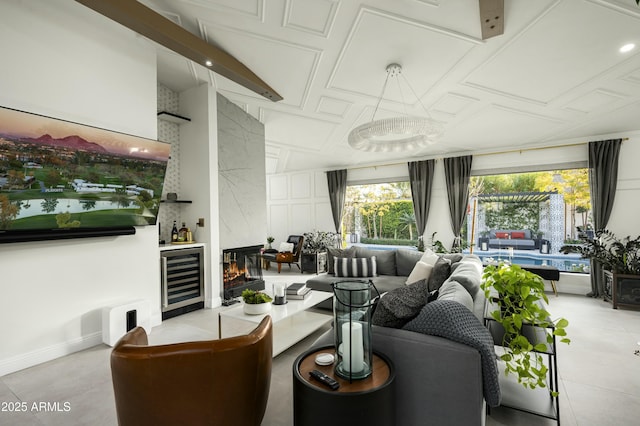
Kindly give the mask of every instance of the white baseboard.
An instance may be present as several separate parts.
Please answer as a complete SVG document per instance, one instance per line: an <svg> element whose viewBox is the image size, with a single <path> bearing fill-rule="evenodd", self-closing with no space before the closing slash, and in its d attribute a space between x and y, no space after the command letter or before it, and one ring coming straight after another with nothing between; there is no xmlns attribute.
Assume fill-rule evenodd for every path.
<svg viewBox="0 0 640 426"><path fill-rule="evenodd" d="M83 350L102 344L102 332L99 331L94 333L71 340L6 359L0 360L0 377L27 368L46 362Z"/></svg>

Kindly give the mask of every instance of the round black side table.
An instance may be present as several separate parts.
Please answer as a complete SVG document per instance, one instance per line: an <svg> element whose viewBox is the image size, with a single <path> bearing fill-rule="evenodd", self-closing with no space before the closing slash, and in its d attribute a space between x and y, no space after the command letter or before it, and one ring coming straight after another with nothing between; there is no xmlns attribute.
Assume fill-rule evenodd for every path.
<svg viewBox="0 0 640 426"><path fill-rule="evenodd" d="M320 353L331 353L335 355L335 349L333 346L315 348L300 355L295 361L293 367L293 390L294 426L352 426L356 424L388 426L395 423L395 396L394 381L395 375L394 368L390 360L381 354L374 353L372 375L365 379L349 381L341 378L334 373L334 365L322 366L315 364L315 356ZM334 391L309 376L311 370L318 370L339 382L340 388Z"/></svg>

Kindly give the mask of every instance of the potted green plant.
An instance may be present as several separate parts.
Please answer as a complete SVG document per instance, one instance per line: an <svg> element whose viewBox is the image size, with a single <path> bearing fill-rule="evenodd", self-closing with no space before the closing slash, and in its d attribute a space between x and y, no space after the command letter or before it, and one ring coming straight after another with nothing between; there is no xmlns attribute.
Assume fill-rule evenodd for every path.
<svg viewBox="0 0 640 426"><path fill-rule="evenodd" d="M270 311L272 303L272 298L267 294L257 290L245 289L241 294L244 304L243 309L246 314L253 315L257 315L266 313Z"/></svg>
<svg viewBox="0 0 640 426"><path fill-rule="evenodd" d="M640 236L633 239L629 236L619 239L609 230L603 229L595 231L594 238L582 237L577 244L568 244L561 247L560 251L564 253L580 253L582 258L588 258L601 264L604 274L604 295L606 299L613 302L613 307L617 308L618 303L638 305L640 301L634 295L633 289L640 289ZM621 280L625 280L625 286L621 285ZM622 294L623 286L626 292Z"/></svg>
<svg viewBox="0 0 640 426"><path fill-rule="evenodd" d="M267 239L267 249L272 249L272 244L275 240L274 237L270 236L268 236Z"/></svg>
<svg viewBox="0 0 640 426"><path fill-rule="evenodd" d="M501 338L500 344L504 347L504 352L499 358L506 363L505 374L516 374L519 383L528 388L548 387L548 370L543 361L543 354L554 342L554 336L559 336L562 343L570 343L565 330L569 323L564 317L553 321L545 306L549 302L544 290L544 283L541 277L516 265L501 263L500 264L487 266L484 271L481 287L492 309L489 313L491 320L500 325L502 329L493 329L492 334ZM557 397L557 390L549 389L552 395ZM491 330L493 324L488 324Z"/></svg>

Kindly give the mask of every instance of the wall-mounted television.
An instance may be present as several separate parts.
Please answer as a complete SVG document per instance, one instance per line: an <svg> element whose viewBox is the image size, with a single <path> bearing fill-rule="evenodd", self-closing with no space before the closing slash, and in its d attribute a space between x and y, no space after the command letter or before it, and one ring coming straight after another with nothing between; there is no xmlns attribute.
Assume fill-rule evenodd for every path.
<svg viewBox="0 0 640 426"><path fill-rule="evenodd" d="M8 108L0 106L0 242L9 242L131 234L135 233L135 226L155 225L170 151L171 144Z"/></svg>

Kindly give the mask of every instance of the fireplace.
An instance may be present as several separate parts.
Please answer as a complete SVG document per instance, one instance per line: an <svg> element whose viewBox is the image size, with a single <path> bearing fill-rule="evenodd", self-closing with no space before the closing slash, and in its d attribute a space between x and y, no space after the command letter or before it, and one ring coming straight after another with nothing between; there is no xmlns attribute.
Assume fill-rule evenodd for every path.
<svg viewBox="0 0 640 426"><path fill-rule="evenodd" d="M244 289L265 290L265 284L262 275L260 252L264 245L255 245L253 246L225 249L222 253L223 264L222 268L223 282L223 305L226 306L238 302L235 298L239 298Z"/></svg>

